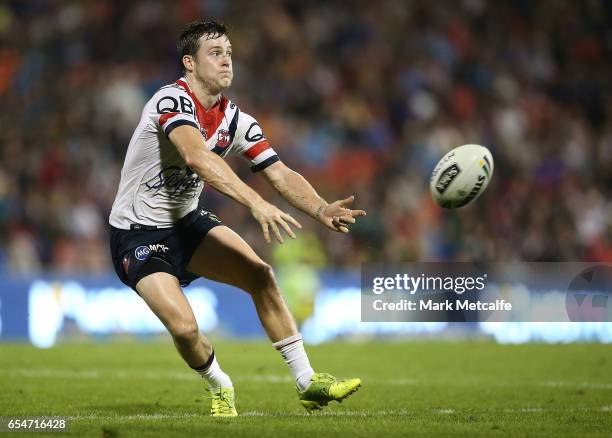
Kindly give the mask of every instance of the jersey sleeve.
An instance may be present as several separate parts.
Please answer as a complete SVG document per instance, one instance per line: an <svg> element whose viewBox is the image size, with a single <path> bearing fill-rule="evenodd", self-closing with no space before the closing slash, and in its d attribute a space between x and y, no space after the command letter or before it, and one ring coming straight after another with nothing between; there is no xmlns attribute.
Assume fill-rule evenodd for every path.
<svg viewBox="0 0 612 438"><path fill-rule="evenodd" d="M249 161L252 172L259 172L274 163L279 161L279 157L269 144L262 131L257 121L252 116L240 111L232 150L235 154L239 155Z"/></svg>
<svg viewBox="0 0 612 438"><path fill-rule="evenodd" d="M194 128L199 129L196 119L195 112L196 107L192 99L184 90L177 86L171 85L159 90L154 96L151 111L151 116L155 125L161 128L167 137L172 130L180 126L185 125L193 126Z"/></svg>

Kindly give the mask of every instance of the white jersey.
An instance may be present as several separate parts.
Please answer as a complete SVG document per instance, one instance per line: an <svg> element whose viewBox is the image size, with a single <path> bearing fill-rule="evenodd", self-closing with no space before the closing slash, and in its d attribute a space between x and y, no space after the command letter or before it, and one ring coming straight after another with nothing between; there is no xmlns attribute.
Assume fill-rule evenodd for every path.
<svg viewBox="0 0 612 438"><path fill-rule="evenodd" d="M257 172L279 160L277 155L266 140L257 121L251 116L240 111L236 105L223 96L210 110L206 111L191 91L186 80L183 78L158 90L145 106L139 123L128 146L118 191L110 213L109 224L120 229L130 229L132 223L163 228L171 227L175 222L197 208L198 200L204 185L201 179L185 163L174 144L168 138L171 131L178 126L189 125L198 129L203 135L202 147L206 147L205 139L215 139L207 144L210 150L224 158L231 153L242 156L249 161L252 171Z"/></svg>

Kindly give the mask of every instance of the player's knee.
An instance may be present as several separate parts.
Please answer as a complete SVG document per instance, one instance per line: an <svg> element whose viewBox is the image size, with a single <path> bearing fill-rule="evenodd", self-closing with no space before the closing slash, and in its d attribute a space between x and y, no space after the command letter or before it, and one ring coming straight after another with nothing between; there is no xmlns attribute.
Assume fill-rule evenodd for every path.
<svg viewBox="0 0 612 438"><path fill-rule="evenodd" d="M276 281L273 269L270 265L262 261L255 266L254 284L252 290L253 292L258 293L264 292L269 293L277 290Z"/></svg>
<svg viewBox="0 0 612 438"><path fill-rule="evenodd" d="M197 324L195 320L191 321L183 321L172 324L168 328L171 334L175 341L182 343L193 343L197 341L199 337L199 330Z"/></svg>

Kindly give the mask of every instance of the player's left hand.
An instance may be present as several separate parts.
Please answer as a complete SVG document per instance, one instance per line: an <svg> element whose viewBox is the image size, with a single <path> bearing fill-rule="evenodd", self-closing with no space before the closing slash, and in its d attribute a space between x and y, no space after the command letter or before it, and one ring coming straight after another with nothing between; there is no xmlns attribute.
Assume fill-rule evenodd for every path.
<svg viewBox="0 0 612 438"><path fill-rule="evenodd" d="M316 218L322 223L330 229L339 232L348 233L349 229L348 226L356 222L356 217L361 216L366 216L366 212L363 210L351 210L345 206L354 201L354 196L352 195L345 199L336 201L327 205L316 212Z"/></svg>

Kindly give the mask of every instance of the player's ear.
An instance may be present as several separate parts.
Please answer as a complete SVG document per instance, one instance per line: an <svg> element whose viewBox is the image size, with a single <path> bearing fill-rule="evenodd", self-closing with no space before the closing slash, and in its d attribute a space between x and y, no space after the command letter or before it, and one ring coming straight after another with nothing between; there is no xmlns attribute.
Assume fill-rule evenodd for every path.
<svg viewBox="0 0 612 438"><path fill-rule="evenodd" d="M190 55L184 55L182 59L183 65L186 71L193 71L194 67L194 58Z"/></svg>

